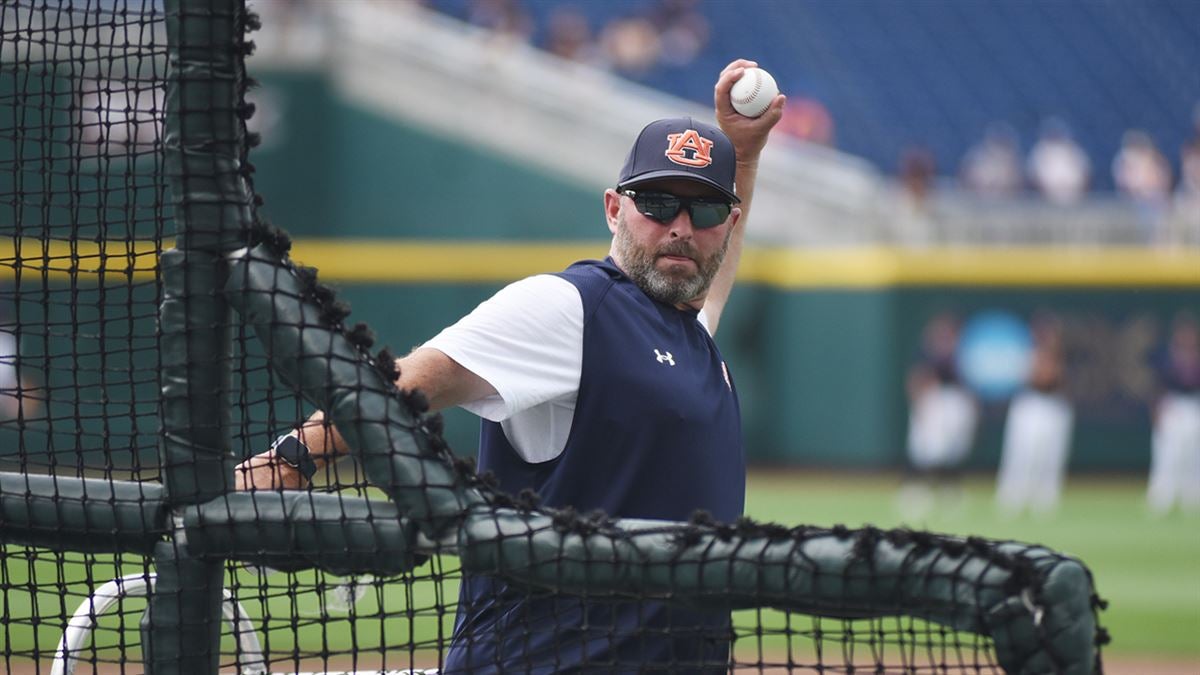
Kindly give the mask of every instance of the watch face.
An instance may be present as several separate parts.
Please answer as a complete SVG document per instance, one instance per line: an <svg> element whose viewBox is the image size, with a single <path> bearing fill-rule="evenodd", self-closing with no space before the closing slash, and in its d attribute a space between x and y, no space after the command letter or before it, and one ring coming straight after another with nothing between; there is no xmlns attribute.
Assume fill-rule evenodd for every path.
<svg viewBox="0 0 1200 675"><path fill-rule="evenodd" d="M295 437L289 435L278 438L273 444L272 449L274 455L292 467L298 467L300 462L301 449L301 445Z"/></svg>
<svg viewBox="0 0 1200 675"><path fill-rule="evenodd" d="M310 480L317 470L316 464L311 457L308 448L295 437L288 435L276 440L272 447L273 455L284 463L301 472L305 478Z"/></svg>

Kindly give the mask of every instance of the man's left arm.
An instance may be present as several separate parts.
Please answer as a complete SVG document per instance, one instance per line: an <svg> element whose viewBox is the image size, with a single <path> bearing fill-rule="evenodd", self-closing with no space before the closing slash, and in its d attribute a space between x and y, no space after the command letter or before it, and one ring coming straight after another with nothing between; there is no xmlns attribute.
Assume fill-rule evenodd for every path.
<svg viewBox="0 0 1200 675"><path fill-rule="evenodd" d="M736 112L730 99L730 91L734 83L741 78L746 68L758 67L756 62L739 58L726 66L720 74L714 90L714 101L717 123L734 145L737 158L735 181L736 190L741 202L738 206L740 217L735 220L725 259L710 287L703 308L710 334L715 335L721 315L732 291L742 251L746 224L753 196L760 155L771 129L781 118L786 99L783 94L777 95L763 115L751 119Z"/></svg>

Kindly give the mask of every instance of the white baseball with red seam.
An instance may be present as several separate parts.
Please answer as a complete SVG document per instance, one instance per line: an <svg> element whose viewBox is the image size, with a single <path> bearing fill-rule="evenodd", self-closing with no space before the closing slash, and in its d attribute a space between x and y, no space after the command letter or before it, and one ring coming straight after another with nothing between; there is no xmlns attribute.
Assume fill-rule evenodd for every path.
<svg viewBox="0 0 1200 675"><path fill-rule="evenodd" d="M739 114L749 117L759 117L766 111L779 92L775 79L765 69L753 68L746 68L741 78L734 83L730 92L730 96L733 107Z"/></svg>

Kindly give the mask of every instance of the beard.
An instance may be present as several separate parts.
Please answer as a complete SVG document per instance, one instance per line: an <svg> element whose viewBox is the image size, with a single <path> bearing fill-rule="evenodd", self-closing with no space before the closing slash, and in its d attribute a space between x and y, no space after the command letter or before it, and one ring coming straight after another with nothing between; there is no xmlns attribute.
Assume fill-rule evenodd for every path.
<svg viewBox="0 0 1200 675"><path fill-rule="evenodd" d="M618 216L615 250L623 264L623 270L630 279L650 297L662 303L674 306L690 301L706 292L719 269L727 252L732 229L728 231L720 249L706 258L702 257L694 245L688 241L677 240L664 245L655 250L639 247L628 230L624 213ZM696 271L674 270L666 273L656 267L657 258L665 255L686 256L696 263Z"/></svg>

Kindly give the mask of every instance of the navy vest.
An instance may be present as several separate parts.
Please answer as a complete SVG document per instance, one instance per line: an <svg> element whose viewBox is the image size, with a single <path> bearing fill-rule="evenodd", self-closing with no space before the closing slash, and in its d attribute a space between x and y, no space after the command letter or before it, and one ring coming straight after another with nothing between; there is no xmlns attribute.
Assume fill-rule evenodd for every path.
<svg viewBox="0 0 1200 675"><path fill-rule="evenodd" d="M612 260L578 262L559 275L580 290L584 313L582 375L571 429L564 451L557 459L538 464L525 463L508 442L499 423L483 421L478 469L493 472L508 494L532 487L549 507L572 506L581 513L600 508L612 517L687 520L694 511L704 509L721 521L732 522L744 512L745 466L737 391L715 344L692 311L683 311L650 299L613 264ZM464 578L453 642L447 656L445 672L632 672L651 670L682 672L725 672L731 635L728 612L690 610L651 601L617 601L515 592L489 577L473 576Z"/></svg>

